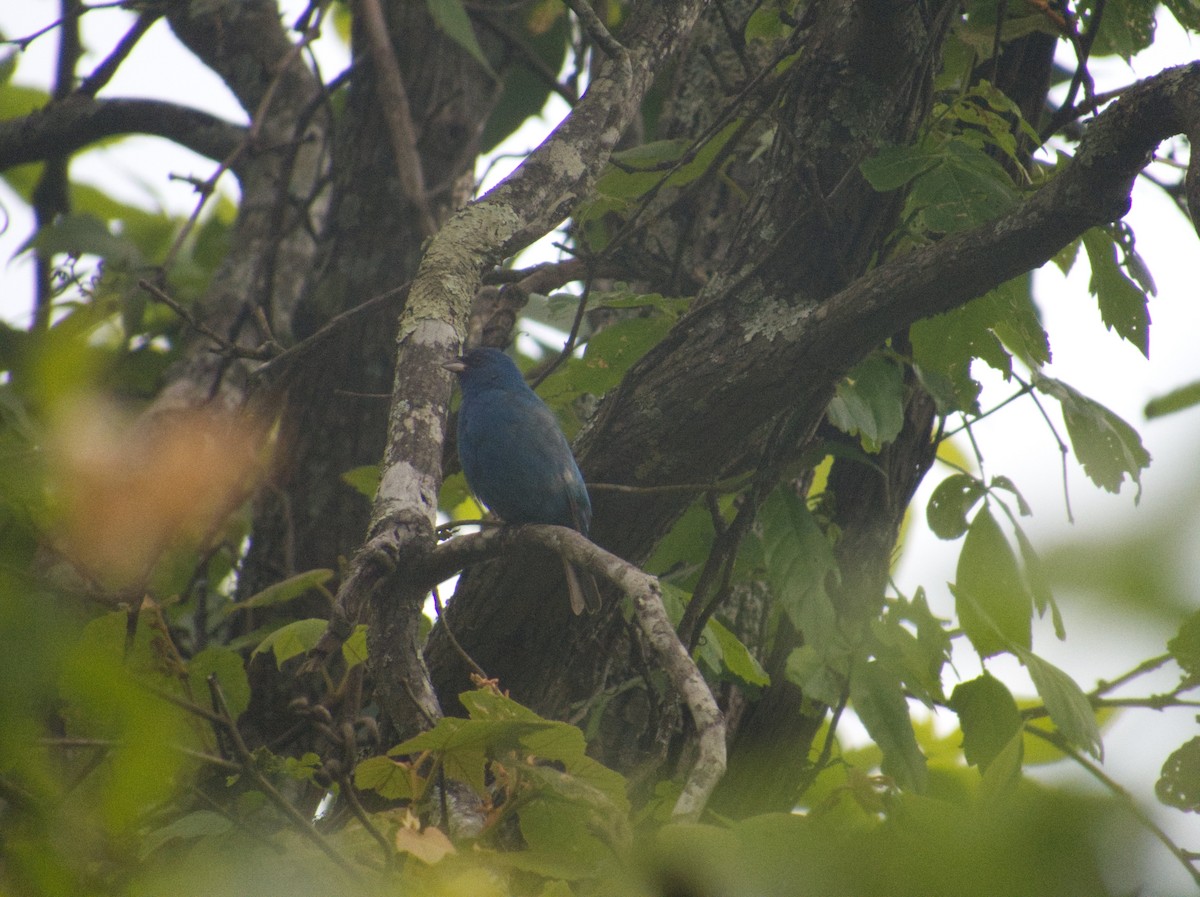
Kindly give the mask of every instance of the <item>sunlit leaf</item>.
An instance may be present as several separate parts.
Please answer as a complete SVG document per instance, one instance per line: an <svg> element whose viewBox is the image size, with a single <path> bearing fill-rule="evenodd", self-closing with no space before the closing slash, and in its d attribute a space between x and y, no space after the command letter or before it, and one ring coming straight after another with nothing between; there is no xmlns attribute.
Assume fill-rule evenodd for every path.
<svg viewBox="0 0 1200 897"><path fill-rule="evenodd" d="M741 641L727 628L715 619L710 619L705 630L713 634L720 647L723 662L728 671L748 684L759 686L770 685L770 678L762 666Z"/></svg>
<svg viewBox="0 0 1200 897"><path fill-rule="evenodd" d="M274 654L277 665L281 670L285 662L312 649L316 644L328 625L326 620L311 618L288 623L265 637L253 651L253 655L269 651Z"/></svg>
<svg viewBox="0 0 1200 897"><path fill-rule="evenodd" d="M273 606L285 603L303 595L312 589L322 586L333 577L334 571L326 569L314 569L297 574L267 587L249 598L231 605L232 609L247 609Z"/></svg>

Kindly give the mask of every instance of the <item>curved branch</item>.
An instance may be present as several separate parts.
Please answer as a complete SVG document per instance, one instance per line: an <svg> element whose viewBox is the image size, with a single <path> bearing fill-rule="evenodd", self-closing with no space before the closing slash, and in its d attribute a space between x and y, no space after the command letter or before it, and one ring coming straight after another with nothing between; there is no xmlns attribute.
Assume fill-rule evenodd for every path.
<svg viewBox="0 0 1200 897"><path fill-rule="evenodd" d="M697 756L672 813L680 821L696 821L726 769L726 728L724 718L706 681L670 623L663 601L658 579L589 541L584 535L563 526L531 525L516 527L502 527L456 538L436 547L430 555L430 573L444 578L473 562L509 553L513 547L534 546L548 549L569 559L572 563L608 580L630 597L639 629L691 716L697 732Z"/></svg>
<svg viewBox="0 0 1200 897"><path fill-rule="evenodd" d="M0 170L81 150L105 138L136 134L163 137L215 161L227 157L242 140L247 129L199 110L163 101L138 99L96 99L76 93L63 100L52 102L24 117L0 122Z"/></svg>
<svg viewBox="0 0 1200 897"><path fill-rule="evenodd" d="M589 479L624 483L650 450L661 462L654 471L658 481L694 481L697 471L710 472L738 456L738 445L770 416L803 400L810 427L819 423L835 380L887 338L923 318L949 311L1040 265L1088 229L1118 219L1128 210L1132 185L1159 142L1180 132L1200 139L1200 63L1168 70L1130 89L1090 124L1073 160L1047 184L1011 212L978 227L946 237L881 265L823 300L790 308L752 279L725 289L739 301L706 300L680 321L668 336L633 368L616 394L606 397L597 421L585 435L583 466ZM619 526L611 534L598 507L594 536L623 555L644 541L641 527L672 513L666 502L623 498ZM694 360L731 355L752 360L736 369ZM1189 191L1200 204L1200 160L1194 160L1188 175ZM703 408L696 408L693 396L704 396ZM588 450L602 444L603 455Z"/></svg>

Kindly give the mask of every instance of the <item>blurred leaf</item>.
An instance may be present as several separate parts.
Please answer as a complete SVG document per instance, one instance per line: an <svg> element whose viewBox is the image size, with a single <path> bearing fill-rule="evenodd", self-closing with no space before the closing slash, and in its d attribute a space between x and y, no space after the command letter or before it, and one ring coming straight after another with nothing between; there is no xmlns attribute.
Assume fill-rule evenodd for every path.
<svg viewBox="0 0 1200 897"><path fill-rule="evenodd" d="M850 696L854 709L870 735L883 752L882 772L894 778L902 788L922 793L928 785L928 773L925 758L918 745L914 734L907 704L900 683L877 662L872 661L854 669L850 682Z"/></svg>
<svg viewBox="0 0 1200 897"><path fill-rule="evenodd" d="M1061 640L1066 638L1064 622L1052 592L1043 562L1022 528L1014 524L1014 530L1018 543L1025 575L1025 579L1039 616L1044 615L1047 609L1051 610L1053 623L1056 635Z"/></svg>
<svg viewBox="0 0 1200 897"><path fill-rule="evenodd" d="M1151 457L1144 447L1136 430L1114 413L1060 381L1039 375L1034 378L1036 389L1060 401L1073 450L1085 472L1094 483L1112 493L1118 493L1127 474L1138 487L1135 502L1141 498L1141 471L1149 466Z"/></svg>
<svg viewBox="0 0 1200 897"><path fill-rule="evenodd" d="M445 857L456 852L456 848L445 833L435 826L429 825L423 829L402 825L397 831L394 839L397 850L411 855L430 865L437 863Z"/></svg>
<svg viewBox="0 0 1200 897"><path fill-rule="evenodd" d="M1117 246L1110 231L1102 228L1092 228L1084 233L1082 239L1087 250L1092 273L1089 289L1097 297L1102 319L1107 327L1137 347L1145 356L1149 357L1149 330L1150 320L1147 294L1122 271L1117 262Z"/></svg>
<svg viewBox="0 0 1200 897"><path fill-rule="evenodd" d="M955 540L966 532L969 526L967 516L987 491L983 483L970 475L958 473L948 476L936 487L929 500L926 514L928 525L935 535L944 540Z"/></svg>
<svg viewBox="0 0 1200 897"><path fill-rule="evenodd" d="M1200 675L1200 610L1186 617L1176 635L1168 641L1167 646L1169 652L1182 669L1190 676L1196 677Z"/></svg>
<svg viewBox="0 0 1200 897"><path fill-rule="evenodd" d="M1031 642L1032 599L1027 591L1011 546L988 508L985 504L975 516L968 530L958 561L955 583L952 588L956 601L956 610L963 629L981 657L1015 649L1029 649Z"/></svg>
<svg viewBox="0 0 1200 897"><path fill-rule="evenodd" d="M710 619L705 630L714 636L720 647L723 662L728 671L748 684L758 686L766 686L770 684L770 677L762 666L741 641L727 628L715 619Z"/></svg>
<svg viewBox="0 0 1200 897"><path fill-rule="evenodd" d="M1019 731L1000 750L989 763L982 775L980 794L983 801L998 802L1013 795L1020 781L1025 757L1025 736Z"/></svg>
<svg viewBox="0 0 1200 897"><path fill-rule="evenodd" d="M1052 721L1066 740L1073 746L1101 760L1103 756L1102 741L1094 710L1089 700L1077 683L1061 669L1028 651L1018 651L1018 656L1027 669Z"/></svg>
<svg viewBox="0 0 1200 897"><path fill-rule="evenodd" d="M87 624L78 642L68 649L58 684L65 704L60 712L69 736L110 739L116 744L104 754L104 761L88 772L88 785L98 797L99 822L110 834L128 837L151 807L169 799L183 781L184 757L178 746L197 743L198 727L186 712L152 693L151 687L185 698L181 678L183 671L161 628L152 623L152 612L141 613L132 644L127 644L127 614L109 613Z"/></svg>
<svg viewBox="0 0 1200 897"><path fill-rule="evenodd" d="M437 27L474 58L484 70L496 80L500 80L493 71L478 41L462 0L425 0L427 8Z"/></svg>
<svg viewBox="0 0 1200 897"><path fill-rule="evenodd" d="M1014 496L1017 502L1019 514L1024 517L1030 516L1032 512L1030 507L1014 483L1009 477L1003 475L999 475L992 478L989 489L989 491L999 489L1009 492Z"/></svg>
<svg viewBox="0 0 1200 897"><path fill-rule="evenodd" d="M1173 390L1164 395L1151 399L1145 406L1144 414L1148 419L1152 419L1174 413L1200 404L1200 380L1199 380Z"/></svg>
<svg viewBox="0 0 1200 897"><path fill-rule="evenodd" d="M1177 749L1165 761L1155 787L1156 796L1164 804L1187 812L1200 813L1200 736L1192 738Z"/></svg>
<svg viewBox="0 0 1200 897"><path fill-rule="evenodd" d="M1021 731L1022 719L1015 700L1007 687L986 671L981 676L956 686L951 695L949 705L958 715L963 734L962 752L970 765L979 766L982 772L986 772L989 766Z"/></svg>
<svg viewBox="0 0 1200 897"><path fill-rule="evenodd" d="M187 665L190 688L193 697L206 705L208 693L207 677L214 674L228 705L231 717L235 720L249 707L251 692L242 657L236 652L221 646L211 646L193 656Z"/></svg>
<svg viewBox="0 0 1200 897"><path fill-rule="evenodd" d="M160 847L172 841L179 840L185 841L203 837L225 834L233 829L235 824L230 818L217 812L209 810L195 810L160 828L155 829L141 839L138 845L140 856L143 860Z"/></svg>
<svg viewBox="0 0 1200 897"><path fill-rule="evenodd" d="M551 86L544 74L534 71L531 65L516 65L506 70L501 81L501 93L485 123L480 140L479 154L488 155L500 143L519 129L526 121L542 112L551 93ZM539 10L533 9L528 13L529 27L522 33L514 29L514 37L521 41L522 49L542 64L543 71L557 73L562 71L570 45L570 27L565 15L539 16Z"/></svg>
<svg viewBox="0 0 1200 897"><path fill-rule="evenodd" d="M904 391L903 376L898 366L882 355L876 354L867 358L840 380L826 413L831 424L851 436L860 436L863 447L868 452L876 453L897 437L904 423Z"/></svg>
<svg viewBox="0 0 1200 897"><path fill-rule="evenodd" d="M342 651L343 657L348 667L352 667L368 660L367 628L366 624L357 624L351 636L342 644Z"/></svg>
<svg viewBox="0 0 1200 897"><path fill-rule="evenodd" d="M829 541L817 525L805 502L785 486L774 490L759 512L768 582L775 598L805 637L805 641L826 652L844 641L837 629L836 616L826 588L826 578L837 575L838 567Z"/></svg>
<svg viewBox="0 0 1200 897"><path fill-rule="evenodd" d="M114 234L104 222L89 214L66 214L58 217L51 223L42 227L23 248L34 248L48 257L60 254L65 254L77 257L86 254L95 255L114 262L135 265L140 263L142 257L136 246L126 238Z"/></svg>
<svg viewBox="0 0 1200 897"><path fill-rule="evenodd" d="M264 638L252 652L252 656L268 651L274 654L278 668L282 669L284 663L292 658L305 653L314 647L327 626L327 621L321 619L311 618L291 622L276 630Z"/></svg>
<svg viewBox="0 0 1200 897"><path fill-rule="evenodd" d="M373 500L378 490L381 477L380 465L364 465L352 469L341 474L340 479L369 500Z"/></svg>
<svg viewBox="0 0 1200 897"><path fill-rule="evenodd" d="M1094 56L1116 55L1128 62L1133 56L1151 45L1155 31L1155 15L1158 4L1147 0L1112 0L1103 4L1095 0L1082 3L1078 13L1093 16L1103 13L1098 31L1091 50Z"/></svg>
<svg viewBox="0 0 1200 897"><path fill-rule="evenodd" d="M290 577L267 587L258 593L244 600L230 605L231 610L241 610L279 605L298 598L312 589L322 586L333 577L334 571L326 569L313 569Z"/></svg>

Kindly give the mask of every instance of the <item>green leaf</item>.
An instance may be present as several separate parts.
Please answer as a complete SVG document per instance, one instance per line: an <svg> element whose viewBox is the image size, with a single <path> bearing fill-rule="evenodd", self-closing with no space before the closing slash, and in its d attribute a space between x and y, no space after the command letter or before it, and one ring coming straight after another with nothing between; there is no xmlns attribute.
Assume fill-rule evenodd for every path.
<svg viewBox="0 0 1200 897"><path fill-rule="evenodd" d="M141 263L142 257L136 246L126 238L114 234L104 222L89 214L67 214L57 218L51 223L41 228L22 249L32 247L47 256L62 254L77 256L87 254L101 257L112 262L134 265Z"/></svg>
<svg viewBox="0 0 1200 897"><path fill-rule="evenodd" d="M788 680L801 688L806 698L832 706L838 705L842 699L844 687L845 671L849 666L848 660L842 660L837 670L833 669L822 652L812 645L807 644L791 651L786 662L785 675Z"/></svg>
<svg viewBox="0 0 1200 897"><path fill-rule="evenodd" d="M381 477L381 470L379 465L364 465L352 469L341 474L340 479L369 500L373 500L378 490Z"/></svg>
<svg viewBox="0 0 1200 897"><path fill-rule="evenodd" d="M837 629L836 616L825 586L827 576L837 576L837 563L828 540L817 525L803 500L786 487L779 487L771 494L760 511L768 583L777 601L804 635L807 643L819 646L823 651L844 641Z"/></svg>
<svg viewBox="0 0 1200 897"><path fill-rule="evenodd" d="M728 671L748 684L763 687L770 685L770 677L759 662L733 633L716 619L710 619L705 630L714 637L720 647L723 664Z"/></svg>
<svg viewBox="0 0 1200 897"><path fill-rule="evenodd" d="M1012 494L1015 498L1017 502L1019 514L1024 517L1028 517L1032 514L1032 510L1014 483L1009 477L1003 475L999 475L992 478L989 491L998 489L1006 491Z"/></svg>
<svg viewBox="0 0 1200 897"><path fill-rule="evenodd" d="M489 63L477 39L462 0L426 0L426 6L436 26L474 58L484 70L498 80Z"/></svg>
<svg viewBox="0 0 1200 897"><path fill-rule="evenodd" d="M1089 289L1097 297L1102 319L1106 327L1133 344L1148 358L1149 352L1149 330L1150 320L1147 294L1123 272L1117 262L1117 246L1110 231L1102 228L1092 228L1084 233L1082 238L1087 251L1092 273Z"/></svg>
<svg viewBox="0 0 1200 897"><path fill-rule="evenodd" d="M1148 420L1174 413L1200 404L1200 379L1184 386L1175 389L1166 394L1150 400L1145 407L1144 413Z"/></svg>
<svg viewBox="0 0 1200 897"><path fill-rule="evenodd" d="M1200 610L1186 617L1175 636L1168 641L1167 649L1178 664L1189 676L1195 677L1200 676Z"/></svg>
<svg viewBox="0 0 1200 897"><path fill-rule="evenodd" d="M877 453L898 435L904 423L904 393L903 376L898 366L882 355L878 354L868 357L845 376L837 385L834 397L826 411L831 424L851 436L860 436L863 447L868 452Z"/></svg>
<svg viewBox="0 0 1200 897"><path fill-rule="evenodd" d="M956 609L962 628L980 655L986 657L1005 651L1030 648L1031 642L1032 599L1027 591L1011 546L988 507L984 505L976 515L969 528L959 557L953 593L956 599Z"/></svg>
<svg viewBox="0 0 1200 897"><path fill-rule="evenodd" d="M1068 743L1100 760L1104 759L1102 741L1094 710L1085 693L1071 677L1059 668L1028 651L1019 651L1018 656L1028 671L1036 689L1044 702L1051 720Z"/></svg>
<svg viewBox="0 0 1200 897"><path fill-rule="evenodd" d="M926 514L928 525L935 535L944 540L955 540L968 531L967 516L987 491L983 483L974 477L966 474L958 473L949 476L936 487L928 502Z"/></svg>
<svg viewBox="0 0 1200 897"><path fill-rule="evenodd" d="M850 695L855 711L873 739L883 752L882 772L895 779L902 788L920 793L927 789L928 779L926 760L919 747L912 727L908 706L899 681L877 662L872 661L854 670L850 683Z"/></svg>
<svg viewBox="0 0 1200 897"><path fill-rule="evenodd" d="M1023 732L1017 732L999 752L988 765L982 777L980 796L985 801L997 801L1013 794L1020 781L1025 755L1025 738Z"/></svg>
<svg viewBox="0 0 1200 897"><path fill-rule="evenodd" d="M949 705L958 715L963 734L963 753L968 763L985 771L1001 752L1022 730L1022 718L1016 702L1008 688L986 671L981 676L956 686L951 695Z"/></svg>
<svg viewBox="0 0 1200 897"><path fill-rule="evenodd" d="M1200 813L1200 735L1191 739L1173 752L1164 763L1155 790L1157 797L1164 804L1187 812Z"/></svg>
<svg viewBox="0 0 1200 897"><path fill-rule="evenodd" d="M600 865L613 857L611 852L591 829L588 816L570 803L542 800L534 800L522 807L519 816L521 834L527 846L525 850L511 852L505 859L511 865L546 877L573 880L596 874Z"/></svg>
<svg viewBox="0 0 1200 897"><path fill-rule="evenodd" d="M1103 9L1100 26L1092 47L1093 56L1117 55L1128 62L1139 52L1149 47L1153 41L1157 4L1143 0L1111 0ZM1093 16L1098 14L1097 3L1093 0L1081 4L1081 13L1085 10Z"/></svg>
<svg viewBox="0 0 1200 897"><path fill-rule="evenodd" d="M267 587L258 593L242 601L230 605L230 609L239 610L279 605L298 598L310 590L321 586L334 576L334 571L326 569L315 569L294 575L282 581Z"/></svg>
<svg viewBox="0 0 1200 897"><path fill-rule="evenodd" d="M264 638L252 652L252 657L268 650L274 654L278 668L282 669L283 664L290 659L308 651L316 645L327 626L327 621L321 619L311 618L292 622L276 630Z"/></svg>
<svg viewBox="0 0 1200 897"><path fill-rule="evenodd" d="M354 770L354 782L357 789L374 791L386 800L399 800L414 799L420 796L413 791L414 776L408 767L386 756L375 756L359 762Z"/></svg>
<svg viewBox="0 0 1200 897"><path fill-rule="evenodd" d="M351 635L342 645L342 653L348 667L352 667L360 663L366 662L368 658L367 635L367 626L363 624L358 624Z"/></svg>
<svg viewBox="0 0 1200 897"><path fill-rule="evenodd" d="M212 810L195 810L160 828L155 829L140 838L137 847L140 859L144 860L160 847L172 841L181 840L192 840L204 837L223 835L233 830L235 822L226 816Z"/></svg>
<svg viewBox="0 0 1200 897"><path fill-rule="evenodd" d="M499 143L518 130L525 121L541 113L551 92L550 80L529 65L516 65L506 70L501 83L501 93L484 125L479 148L480 155L489 155ZM570 42L570 30L566 15L556 15L548 26L530 27L528 22L520 37L522 49L541 63L543 72L562 72ZM533 19L537 14L537 9L532 9L526 18Z"/></svg>
<svg viewBox="0 0 1200 897"><path fill-rule="evenodd" d="M190 689L194 697L208 696L207 676L215 675L228 705L231 716L235 721L249 705L251 693L243 659L238 653L222 646L212 646L198 653L188 661L188 673Z"/></svg>
<svg viewBox="0 0 1200 897"><path fill-rule="evenodd" d="M991 326L992 331L1010 351L1030 369L1036 369L1052 360L1048 335L1042 324L1041 317L1032 294L1032 277L1025 273L1005 283L987 295L994 307L996 317Z"/></svg>
<svg viewBox="0 0 1200 897"><path fill-rule="evenodd" d="M894 146L884 148L875 156L861 163L860 169L872 188L879 192L885 192L897 189L937 165L939 161L939 155L914 147L904 147Z"/></svg>
<svg viewBox="0 0 1200 897"><path fill-rule="evenodd" d="M1110 410L1083 395L1063 382L1038 375L1034 381L1038 390L1060 401L1073 450L1085 472L1094 483L1112 493L1118 493L1127 474L1138 487L1135 502L1141 498L1141 471L1150 465L1151 457L1144 447L1136 430Z"/></svg>
<svg viewBox="0 0 1200 897"><path fill-rule="evenodd" d="M1014 523L1014 530L1018 543L1027 584L1039 616L1043 616L1047 609L1051 609L1056 636L1061 640L1065 638L1065 627L1058 607L1055 601L1043 563L1023 529Z"/></svg>
<svg viewBox="0 0 1200 897"><path fill-rule="evenodd" d="M914 179L908 198L907 213L914 216L920 230L933 233L947 234L982 224L997 217L1015 204L1017 196L1011 180L999 163L985 152L960 139L951 139L943 146L937 165Z"/></svg>

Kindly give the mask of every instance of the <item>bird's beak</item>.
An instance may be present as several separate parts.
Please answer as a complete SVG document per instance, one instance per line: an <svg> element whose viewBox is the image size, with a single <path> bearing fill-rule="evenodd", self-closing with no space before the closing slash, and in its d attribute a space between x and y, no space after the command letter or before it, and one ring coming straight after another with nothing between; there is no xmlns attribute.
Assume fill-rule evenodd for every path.
<svg viewBox="0 0 1200 897"><path fill-rule="evenodd" d="M457 374L462 372L466 369L466 365L462 358L456 358L443 364L442 367L445 369Z"/></svg>

